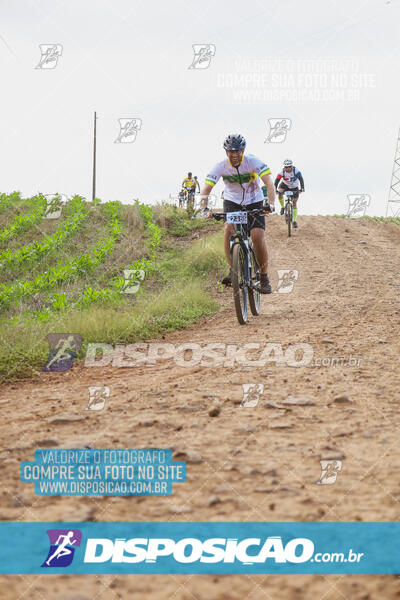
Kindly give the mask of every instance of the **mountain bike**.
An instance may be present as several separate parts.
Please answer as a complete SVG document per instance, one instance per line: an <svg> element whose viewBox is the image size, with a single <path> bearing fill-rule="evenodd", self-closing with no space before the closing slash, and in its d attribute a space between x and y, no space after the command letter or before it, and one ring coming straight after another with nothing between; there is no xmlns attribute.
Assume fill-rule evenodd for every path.
<svg viewBox="0 0 400 600"><path fill-rule="evenodd" d="M249 211L244 210L226 213L222 212L215 213L213 212L211 216L217 220L222 220L235 225L236 230L230 239L230 252L232 283L236 315L240 324L246 324L248 316L248 306L254 316L259 316L261 303L260 282L260 270L247 227L249 215L266 214L266 210L262 208Z"/></svg>
<svg viewBox="0 0 400 600"><path fill-rule="evenodd" d="M285 220L287 224L288 228L288 237L291 237L292 226L293 222L293 204L292 200L293 192L291 191L285 191L284 193L285 201L284 210Z"/></svg>
<svg viewBox="0 0 400 600"><path fill-rule="evenodd" d="M189 207L189 206L193 209L194 209L195 201L195 190L194 188L188 189L189 188L186 189L187 195L187 207Z"/></svg>

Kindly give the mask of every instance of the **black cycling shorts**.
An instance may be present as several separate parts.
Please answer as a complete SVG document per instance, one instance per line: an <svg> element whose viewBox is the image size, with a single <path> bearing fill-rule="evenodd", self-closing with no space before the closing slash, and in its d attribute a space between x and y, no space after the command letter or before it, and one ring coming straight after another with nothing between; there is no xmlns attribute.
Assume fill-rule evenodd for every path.
<svg viewBox="0 0 400 600"><path fill-rule="evenodd" d="M293 192L293 196L292 197L297 199L299 196L299 188L289 188L286 184L282 183L283 184L278 185L277 191L278 193L282 193L286 191L291 191Z"/></svg>
<svg viewBox="0 0 400 600"><path fill-rule="evenodd" d="M228 200L223 200L223 212L236 212L244 209L248 211L255 209L263 209L263 201L257 202L243 206L243 207L236 203ZM261 214L256 215L249 215L248 222L248 231L254 228L261 228L265 230L265 215Z"/></svg>

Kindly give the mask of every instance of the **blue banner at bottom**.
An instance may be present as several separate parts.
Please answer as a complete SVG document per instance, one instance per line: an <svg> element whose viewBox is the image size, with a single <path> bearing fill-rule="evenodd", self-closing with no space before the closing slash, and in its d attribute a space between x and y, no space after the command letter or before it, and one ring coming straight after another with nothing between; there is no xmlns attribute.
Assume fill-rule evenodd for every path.
<svg viewBox="0 0 400 600"><path fill-rule="evenodd" d="M200 523L66 523L62 522L44 523L0 523L0 574L250 574L400 574L400 553L399 549L400 523L270 523L260 522Z"/></svg>

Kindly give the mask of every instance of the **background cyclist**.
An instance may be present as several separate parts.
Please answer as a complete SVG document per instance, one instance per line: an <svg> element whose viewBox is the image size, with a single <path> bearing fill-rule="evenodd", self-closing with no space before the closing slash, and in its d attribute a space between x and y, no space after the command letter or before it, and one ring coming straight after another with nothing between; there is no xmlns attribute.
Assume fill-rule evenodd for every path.
<svg viewBox="0 0 400 600"><path fill-rule="evenodd" d="M196 180L192 177L192 173L188 171L188 176L184 179L182 183L182 187L186 190L187 195L187 199L188 205L190 202L193 206L194 202L194 197L196 186Z"/></svg>
<svg viewBox="0 0 400 600"><path fill-rule="evenodd" d="M208 197L212 189L221 177L224 181L223 212L234 212L242 209L249 210L264 208L264 196L259 183L259 177L266 186L268 190L269 205L265 206L269 211L273 210L275 198L275 191L271 176L269 167L261 160L252 155L245 155L244 150L246 146L246 142L243 136L239 134L233 134L226 137L223 146L227 154L227 158L216 164L206 177L204 186L201 193L203 198L203 208L207 208ZM260 292L266 294L272 292L267 272L268 258L265 234L265 215L249 215L248 226L261 273ZM230 267L230 238L235 232L235 226L225 222L224 235L224 244L226 259ZM231 267L229 275L222 280L223 285L231 285Z"/></svg>
<svg viewBox="0 0 400 600"><path fill-rule="evenodd" d="M263 193L264 199L264 203L268 203L268 191L266 186L264 184L261 188Z"/></svg>
<svg viewBox="0 0 400 600"><path fill-rule="evenodd" d="M300 171L293 165L293 161L287 158L284 162L284 168L278 174L275 180L275 188L278 193L278 197L281 208L280 214L284 215L284 207L283 192L290 190L293 192L293 225L296 229L298 227L297 218L297 201L300 192L304 192L304 180Z"/></svg>
<svg viewBox="0 0 400 600"><path fill-rule="evenodd" d="M179 207L183 207L185 202L186 196L186 190L182 188L181 189L179 192L178 197L179 203Z"/></svg>

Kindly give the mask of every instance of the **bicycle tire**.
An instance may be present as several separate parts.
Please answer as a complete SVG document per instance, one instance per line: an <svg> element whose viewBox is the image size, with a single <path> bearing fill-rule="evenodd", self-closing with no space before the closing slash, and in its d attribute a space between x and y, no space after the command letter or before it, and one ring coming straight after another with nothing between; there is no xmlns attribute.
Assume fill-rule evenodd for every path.
<svg viewBox="0 0 400 600"><path fill-rule="evenodd" d="M288 217L287 221L288 227L288 237L291 237L292 223L292 206L290 205L288 205Z"/></svg>
<svg viewBox="0 0 400 600"><path fill-rule="evenodd" d="M247 271L247 255L240 243L235 243L233 246L231 259L232 269L232 283L235 307L237 319L240 324L246 324L248 315L248 287L244 283Z"/></svg>
<svg viewBox="0 0 400 600"><path fill-rule="evenodd" d="M260 271L258 263L253 249L250 247L250 281L252 285L256 284L260 285ZM260 314L261 300L261 295L260 291L255 290L250 287L248 291L249 295L249 303L252 315L257 316Z"/></svg>

